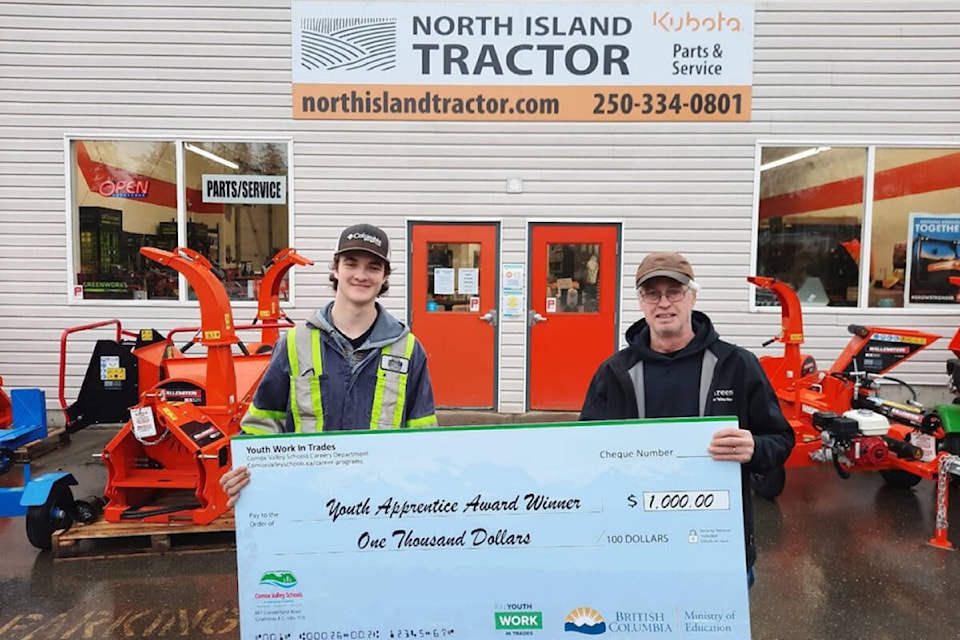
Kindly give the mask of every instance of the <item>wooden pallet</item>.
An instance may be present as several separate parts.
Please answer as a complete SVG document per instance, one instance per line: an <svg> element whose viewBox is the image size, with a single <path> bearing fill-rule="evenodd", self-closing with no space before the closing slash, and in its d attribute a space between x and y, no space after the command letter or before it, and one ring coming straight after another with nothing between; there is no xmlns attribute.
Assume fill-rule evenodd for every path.
<svg viewBox="0 0 960 640"><path fill-rule="evenodd" d="M100 519L88 525L76 524L68 530L54 533L52 537L52 554L55 559L86 558L101 558L131 555L155 555L169 553L196 553L235 549L235 527L233 511L229 511L208 525L182 524L166 524L135 522L113 523Z"/></svg>
<svg viewBox="0 0 960 640"><path fill-rule="evenodd" d="M48 434L46 438L41 439L30 442L16 449L14 455L16 462L23 463L30 462L38 457L55 449L66 445L70 443L70 435L64 427L56 427L48 430Z"/></svg>

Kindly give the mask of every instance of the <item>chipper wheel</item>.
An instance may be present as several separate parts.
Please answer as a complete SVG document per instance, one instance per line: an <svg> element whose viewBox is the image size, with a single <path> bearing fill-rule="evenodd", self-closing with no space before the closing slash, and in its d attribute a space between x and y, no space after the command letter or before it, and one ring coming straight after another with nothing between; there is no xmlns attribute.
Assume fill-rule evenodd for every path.
<svg viewBox="0 0 960 640"><path fill-rule="evenodd" d="M45 503L40 506L29 506L26 516L26 531L28 540L34 547L46 551L52 550L52 536L55 531L69 529L73 523L72 511L74 500L70 487L65 484L55 484L52 489Z"/></svg>
<svg viewBox="0 0 960 640"><path fill-rule="evenodd" d="M923 477L898 469L885 469L878 471L884 480L892 487L900 489L907 489L913 487L921 481Z"/></svg>

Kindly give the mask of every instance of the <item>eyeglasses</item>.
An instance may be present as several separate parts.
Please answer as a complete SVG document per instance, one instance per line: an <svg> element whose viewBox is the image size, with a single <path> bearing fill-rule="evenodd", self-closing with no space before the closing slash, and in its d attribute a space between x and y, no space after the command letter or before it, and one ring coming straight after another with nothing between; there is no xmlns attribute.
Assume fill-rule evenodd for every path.
<svg viewBox="0 0 960 640"><path fill-rule="evenodd" d="M670 288L664 291L649 289L643 289L639 290L638 295L644 302L652 304L659 303L662 297L666 297L667 300L674 303L682 300L689 289L683 286L679 288Z"/></svg>

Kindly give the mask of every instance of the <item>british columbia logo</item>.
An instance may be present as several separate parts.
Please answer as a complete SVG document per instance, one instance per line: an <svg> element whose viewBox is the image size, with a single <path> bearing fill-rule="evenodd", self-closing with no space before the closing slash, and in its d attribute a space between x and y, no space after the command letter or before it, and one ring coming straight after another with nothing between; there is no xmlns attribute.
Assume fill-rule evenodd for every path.
<svg viewBox="0 0 960 640"><path fill-rule="evenodd" d="M599 635L605 633L607 629L603 616L595 609L588 607L578 607L569 613L566 618L564 628L565 632L575 632L590 635Z"/></svg>

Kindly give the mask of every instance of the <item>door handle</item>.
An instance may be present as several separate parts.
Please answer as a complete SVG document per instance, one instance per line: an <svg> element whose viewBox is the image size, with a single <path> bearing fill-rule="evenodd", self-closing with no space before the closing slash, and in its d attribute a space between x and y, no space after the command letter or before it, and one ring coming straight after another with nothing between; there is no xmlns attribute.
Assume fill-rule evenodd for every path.
<svg viewBox="0 0 960 640"><path fill-rule="evenodd" d="M528 310L528 326L532 327L538 323L543 322L548 320L548 318L540 314L533 309Z"/></svg>
<svg viewBox="0 0 960 640"><path fill-rule="evenodd" d="M497 326L498 322L498 315L496 309L491 309L485 314L481 316L477 316L479 320L488 322L492 326Z"/></svg>

